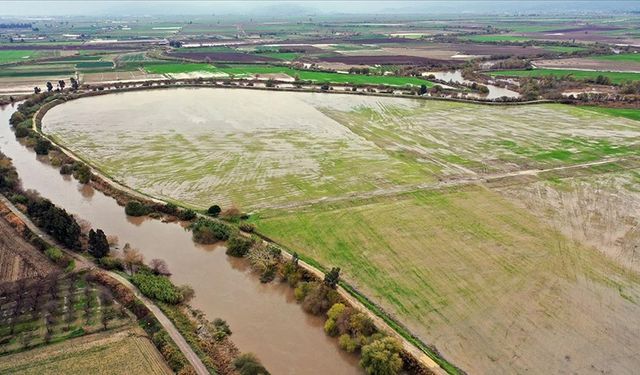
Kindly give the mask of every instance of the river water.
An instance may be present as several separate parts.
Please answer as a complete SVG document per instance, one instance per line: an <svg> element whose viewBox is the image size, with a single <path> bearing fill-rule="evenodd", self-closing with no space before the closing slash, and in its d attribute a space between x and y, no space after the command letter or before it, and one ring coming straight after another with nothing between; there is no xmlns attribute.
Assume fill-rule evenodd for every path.
<svg viewBox="0 0 640 375"><path fill-rule="evenodd" d="M468 93L466 97L472 97L486 99L496 99L505 96L511 98L516 98L520 97L520 93L508 89L488 84L481 84L488 88L489 90L488 94ZM436 79L444 81L470 85L474 82L464 79L460 70L454 70L456 71L438 72L429 72L422 74L426 76L434 75Z"/></svg>
<svg viewBox="0 0 640 375"><path fill-rule="evenodd" d="M159 220L127 217L115 200L88 186L81 185L68 176L61 176L58 170L17 141L7 121L15 110L11 105L0 109L0 151L11 158L20 176L24 188L37 191L43 196L80 218L89 221L93 227L103 229L107 235L117 235L121 247L126 243L140 250L147 262L154 258L164 259L168 264L174 283L191 285L195 291L195 297L191 303L192 307L202 310L210 320L220 317L229 323L233 332L232 338L241 351L255 353L273 374L363 374L357 364L357 357L343 352L338 348L335 340L326 336L323 331L323 319L305 313L295 302L291 288L277 282L261 285L244 260L227 257L223 246L201 246L192 242L190 233L178 223L163 223Z"/></svg>

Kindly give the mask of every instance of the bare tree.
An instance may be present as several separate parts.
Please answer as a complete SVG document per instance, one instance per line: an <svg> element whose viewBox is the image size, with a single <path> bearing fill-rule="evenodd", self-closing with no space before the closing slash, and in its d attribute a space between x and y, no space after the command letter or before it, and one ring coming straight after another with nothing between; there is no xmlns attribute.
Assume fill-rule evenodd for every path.
<svg viewBox="0 0 640 375"><path fill-rule="evenodd" d="M143 264L144 258L142 254L138 250L133 248L127 243L123 249L123 260L126 270L132 275L136 272L139 266Z"/></svg>
<svg viewBox="0 0 640 375"><path fill-rule="evenodd" d="M164 260L160 259L152 259L149 265L152 270L155 274L160 275L170 276L172 272L170 272L167 264Z"/></svg>

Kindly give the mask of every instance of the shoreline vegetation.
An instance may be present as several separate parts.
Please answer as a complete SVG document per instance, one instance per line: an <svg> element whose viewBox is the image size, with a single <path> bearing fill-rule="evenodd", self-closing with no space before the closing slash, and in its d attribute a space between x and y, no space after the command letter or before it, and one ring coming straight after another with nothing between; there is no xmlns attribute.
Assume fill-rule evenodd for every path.
<svg viewBox="0 0 640 375"><path fill-rule="evenodd" d="M301 263L298 257L296 264L305 269L307 283L312 283L307 288L314 291L313 296L320 296L324 298L322 303L327 309L336 303L342 303L351 309L364 309L376 318L377 324L383 324L382 332L391 333L404 342L394 341L390 344L389 339L379 344L380 337L371 335L362 337L361 333L353 333L356 343L342 344L352 352L368 344L385 347L391 345L391 349L400 357L407 367L417 374L438 372L442 369L451 374L463 374L464 372L440 356L437 350L422 342L398 321L353 288L343 282L339 282L343 295L350 296L349 301L334 298L334 293L328 293L318 280L318 275L325 274L311 261ZM141 209L136 203L134 212L158 219L168 215L179 219L193 217L194 211L189 208L180 207L172 203L159 203L163 201L145 195L129 188L119 189L120 184L115 181L115 186L94 169L90 168L91 172L89 180L93 187L112 197L122 206L134 200L145 207ZM87 164L68 150L50 141L40 130L40 122L48 110L61 103L82 97L95 95L93 91L83 95L74 95L70 98L52 96L48 98L44 97L37 103L29 103L24 107L27 120L31 126L30 136L37 138L35 145L49 142L47 146L41 147L54 152L56 158L61 158L61 171L76 171ZM231 242L240 241L246 235L238 235L242 229L234 227L238 224L238 217L232 217L230 222L207 218L202 213L196 223L206 220L208 228L213 223L233 227L235 234ZM277 271L272 264L270 268L275 279ZM324 309L316 310L320 314L327 313ZM281 262L278 267L285 267L286 262ZM249 253L248 248L241 252L245 255ZM257 234L251 242L255 246ZM300 303L304 303L305 298L301 297ZM97 91L98 94L108 93ZM349 306L355 303L359 306ZM348 339L343 338L343 343Z"/></svg>

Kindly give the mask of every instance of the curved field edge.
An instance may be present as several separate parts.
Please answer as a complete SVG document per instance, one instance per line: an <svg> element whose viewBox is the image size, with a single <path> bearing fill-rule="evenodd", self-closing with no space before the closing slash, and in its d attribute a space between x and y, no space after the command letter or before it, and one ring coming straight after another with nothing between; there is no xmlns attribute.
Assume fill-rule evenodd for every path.
<svg viewBox="0 0 640 375"><path fill-rule="evenodd" d="M602 276L604 275L600 272L597 272L597 270L594 274L590 274L593 272L586 270L590 272L589 278L595 280L597 279L600 282L604 282L612 285L616 285L620 284L623 288L627 288L626 282L622 282L622 283L618 280L607 280L606 276ZM302 248L306 250L308 250L309 249L305 246L300 246L299 244L304 242L296 238L293 239L295 240L287 241L281 241L276 236L276 239L288 245L288 247L293 248ZM329 264L334 260L330 258L329 263L328 263L326 259L321 257L314 256L311 258L316 259L320 259L325 263ZM264 218L257 218L257 222L258 222L260 228L262 224L261 223ZM268 230L265 232L271 236L272 232ZM615 275L616 274L620 271L615 269L613 270ZM283 225L283 227L287 227L290 223L287 223ZM406 337L404 338L408 338L411 336L407 337L405 333L402 335ZM328 221L332 222L336 222L333 219ZM524 221L527 221L531 218L526 218L528 219ZM308 251L304 252L308 255ZM636 292L632 292L631 295L632 295ZM363 295L359 294L360 296L365 297ZM316 262L312 262L314 263L320 265ZM310 246L311 249L314 246ZM608 262L604 262L607 263L608 265ZM419 217L421 216L416 216ZM313 229L316 227L312 228ZM286 243L289 242L291 243ZM622 291L621 294L623 293Z"/></svg>
<svg viewBox="0 0 640 375"><path fill-rule="evenodd" d="M465 372L447 360L432 346L427 344L420 339L395 318L386 312L378 305L373 302L367 297L344 281L340 282L341 287L365 306L370 309L370 312L381 318L388 325L387 329L394 331L434 361L448 373L453 375L460 374L465 374ZM45 104L36 111L33 116L33 129L42 136L49 140L74 159L84 162L92 168L94 172L98 171L98 175L117 190L134 198L142 198L152 200L156 202L171 203L184 208L193 208L177 200L167 200L154 197L150 195L127 186L119 181L115 180L91 163L63 145L56 142L56 139L51 137L42 131L41 126L42 119L51 108L64 103L69 100L54 100ZM327 269L312 259L304 255L300 257L312 268L312 271L324 272ZM84 96L79 96L71 99L73 100L81 98ZM268 237L255 233L267 240ZM294 254L291 251L289 255Z"/></svg>

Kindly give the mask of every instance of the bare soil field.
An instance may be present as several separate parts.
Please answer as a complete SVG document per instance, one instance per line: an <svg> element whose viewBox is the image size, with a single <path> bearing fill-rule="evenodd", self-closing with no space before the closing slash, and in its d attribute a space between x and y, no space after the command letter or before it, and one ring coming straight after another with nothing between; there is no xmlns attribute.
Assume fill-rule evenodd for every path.
<svg viewBox="0 0 640 375"><path fill-rule="evenodd" d="M544 68L571 69L579 69L605 71L638 72L640 72L640 64L632 61L608 61L585 58L570 58L566 59L540 60L534 62L537 67Z"/></svg>
<svg viewBox="0 0 640 375"><path fill-rule="evenodd" d="M35 247L24 240L18 232L22 228L22 224L19 219L12 215L9 210L0 205L0 282L15 281L26 278L43 278L57 268L39 251Z"/></svg>
<svg viewBox="0 0 640 375"><path fill-rule="evenodd" d="M359 55L357 56L328 56L320 58L324 61L347 64L376 65L429 65L455 65L463 63L455 60L442 60L430 58L408 55Z"/></svg>
<svg viewBox="0 0 640 375"><path fill-rule="evenodd" d="M640 272L640 191L639 187L640 175L637 169L627 170L576 178L552 178L531 183L513 185L497 189L501 193L547 222L555 229L562 233L568 238L591 246L603 252L613 259L631 269Z"/></svg>
<svg viewBox="0 0 640 375"><path fill-rule="evenodd" d="M7 374L31 374L35 375L48 374L129 374L134 375L141 374L173 374L164 361L161 355L150 340L140 328L132 326L126 329L94 334L35 349L25 352L2 357L0 361L0 373Z"/></svg>
<svg viewBox="0 0 640 375"><path fill-rule="evenodd" d="M142 70L135 70L131 71L115 71L111 72L89 73L85 73L81 74L81 79L83 83L96 84L103 82L129 81L142 80L152 80L165 79L164 76L156 74L149 74Z"/></svg>
<svg viewBox="0 0 640 375"><path fill-rule="evenodd" d="M245 63L268 62L280 61L280 60L266 56L244 53L222 52L190 52L184 53L176 52L169 55L175 57L201 61L223 62L236 63Z"/></svg>

